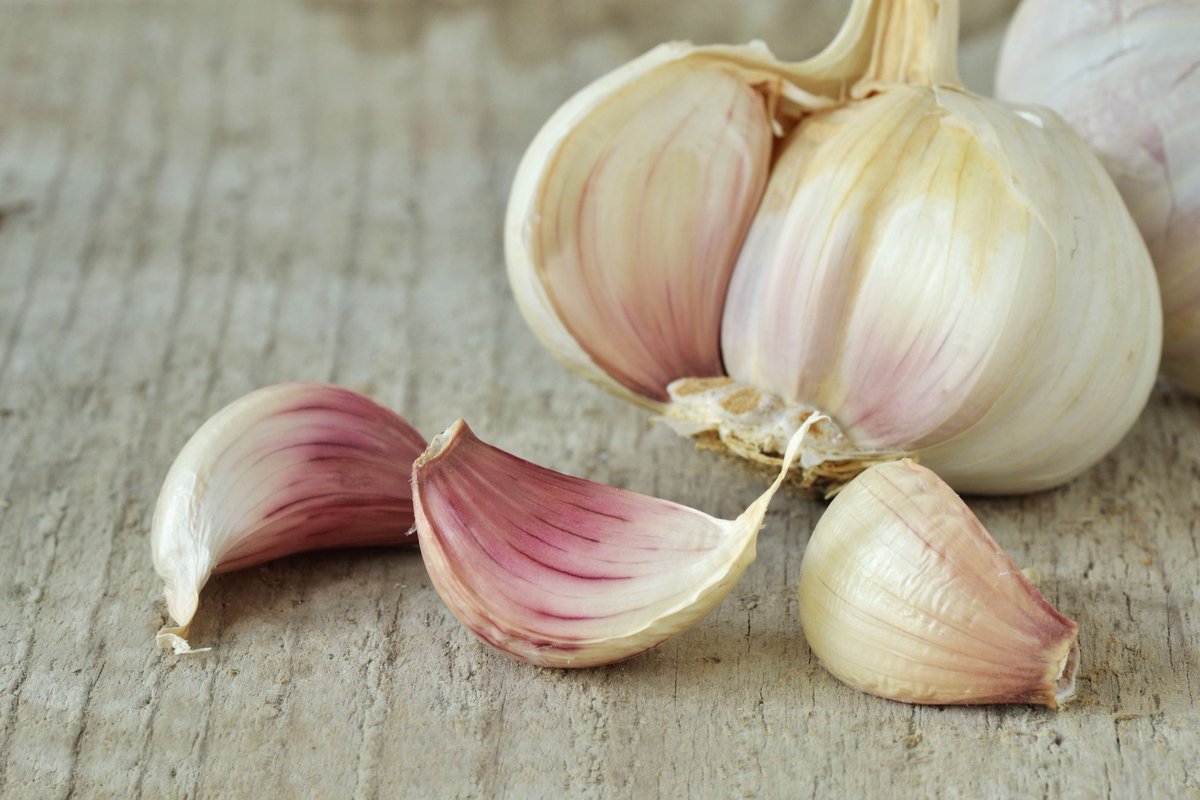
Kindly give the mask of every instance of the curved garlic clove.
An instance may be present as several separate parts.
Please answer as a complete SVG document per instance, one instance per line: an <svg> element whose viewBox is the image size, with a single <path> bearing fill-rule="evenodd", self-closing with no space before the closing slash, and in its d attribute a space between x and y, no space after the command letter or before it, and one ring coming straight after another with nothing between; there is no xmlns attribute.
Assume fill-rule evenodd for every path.
<svg viewBox="0 0 1200 800"><path fill-rule="evenodd" d="M932 472L907 460L872 467L850 482L834 500L814 530L801 567L798 613L812 651L836 678L862 691L903 702L940 704L1029 703L1055 707L1073 698L1078 665L1077 624L1056 611L1012 562L959 497Z"/></svg>
<svg viewBox="0 0 1200 800"><path fill-rule="evenodd" d="M409 474L413 462L426 446L422 437L401 417L356 392L330 385L314 383L282 383L255 391L230 404L204 423L186 444L169 471L159 495L152 523L151 544L154 567L164 582L169 613L178 626L162 629L158 644L182 652L190 649L184 637L197 609L200 590L212 574L239 569L293 553L324 548L415 543Z"/></svg>
<svg viewBox="0 0 1200 800"><path fill-rule="evenodd" d="M1083 143L1054 115L979 98L962 88L955 68L957 3L952 0L855 0L843 29L826 51L803 63L780 63L763 47L663 46L586 87L553 116L531 144L514 181L506 226L506 255L516 298L532 328L561 359L602 386L657 410L683 433L717 438L737 453L776 464L797 423L815 410L834 420L806 443L803 464L807 483L833 487L872 463L900 452L918 456L959 489L983 493L1030 491L1062 483L1100 459L1132 425L1153 387L1162 335L1160 300L1147 253L1111 182ZM656 146L671 157L703 163L689 181L676 178L684 204L648 170L635 169ZM771 130L769 177L757 203L735 166L762 162L762 151L735 145L766 124ZM726 101L695 108L688 102L714 86L713 97L759 97L725 126ZM719 294L722 376L713 366L709 309ZM698 188L708 175L707 192L728 186L724 229ZM676 146L680 107L702 122L684 128L689 144ZM638 210L628 214L580 215L581 206ZM669 243L651 242L651 230L670 231ZM615 242L609 257L589 244ZM690 327L695 350L683 343Z"/></svg>
<svg viewBox="0 0 1200 800"><path fill-rule="evenodd" d="M435 439L413 468L413 498L422 555L434 586L454 616L485 643L525 662L550 667L590 667L630 658L691 627L727 595L755 555L755 544L769 501L779 487L811 421L797 432L778 479L736 520L720 520L681 505L553 472L481 442L461 420Z"/></svg>
<svg viewBox="0 0 1200 800"><path fill-rule="evenodd" d="M1200 394L1200 68L1200 53L1195 44L1200 35L1200 3L1159 0L1115 0L1104 4L1082 0L1025 0L1013 18L1003 43L996 79L997 95L1004 99L1045 105L1062 114L1077 132L1095 148L1129 208L1148 246L1161 283L1165 317L1163 371L1173 383L1194 394Z"/></svg>
<svg viewBox="0 0 1200 800"><path fill-rule="evenodd" d="M733 261L766 181L772 139L767 98L738 77L721 70L698 70L678 61L654 72L594 108L588 126L569 132L559 145L559 155L543 176L535 203L543 215L528 241L531 262L538 265L541 284L557 318L605 374L636 395L666 401L665 386L677 375L718 375L722 372L719 344L720 313ZM652 211L670 207L678 224L664 228Z"/></svg>

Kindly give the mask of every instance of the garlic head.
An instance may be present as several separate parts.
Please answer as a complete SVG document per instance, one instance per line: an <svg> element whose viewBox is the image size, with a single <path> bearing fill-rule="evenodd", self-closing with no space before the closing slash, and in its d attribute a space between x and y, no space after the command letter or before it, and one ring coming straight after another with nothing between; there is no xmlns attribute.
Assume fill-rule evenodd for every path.
<svg viewBox="0 0 1200 800"><path fill-rule="evenodd" d="M985 493L1029 491L1060 484L1100 459L1132 425L1152 387L1161 341L1161 303L1148 255L1112 183L1088 149L1055 114L985 100L964 90L956 73L957 2L855 0L842 31L824 52L805 62L781 63L763 46L663 45L579 91L545 124L526 153L513 182L506 224L506 257L515 297L533 331L569 367L615 393L653 409L684 434L717 438L736 453L776 465L796 428L813 412L831 417L806 440L801 460L808 484L833 488L871 464L906 452L917 456L960 490Z"/></svg>

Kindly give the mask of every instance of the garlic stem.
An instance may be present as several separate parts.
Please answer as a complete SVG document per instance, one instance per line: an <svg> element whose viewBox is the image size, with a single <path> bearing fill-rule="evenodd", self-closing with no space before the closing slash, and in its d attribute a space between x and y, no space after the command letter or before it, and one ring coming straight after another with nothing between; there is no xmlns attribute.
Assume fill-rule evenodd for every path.
<svg viewBox="0 0 1200 800"><path fill-rule="evenodd" d="M882 84L917 84L926 86L961 87L962 83L957 67L959 12L957 0L858 0L850 13L870 13L870 7L877 4L872 55L857 96L864 96Z"/></svg>
<svg viewBox="0 0 1200 800"><path fill-rule="evenodd" d="M176 625L162 629L157 642L180 653L191 649L184 637L195 614L200 590L212 574L235 570L294 553L324 548L415 543L409 479L412 462L425 446L422 437L399 416L355 392L327 384L284 383L257 390L227 406L202 425L184 447L165 478L155 509L150 540L154 564L163 581L168 610Z"/></svg>

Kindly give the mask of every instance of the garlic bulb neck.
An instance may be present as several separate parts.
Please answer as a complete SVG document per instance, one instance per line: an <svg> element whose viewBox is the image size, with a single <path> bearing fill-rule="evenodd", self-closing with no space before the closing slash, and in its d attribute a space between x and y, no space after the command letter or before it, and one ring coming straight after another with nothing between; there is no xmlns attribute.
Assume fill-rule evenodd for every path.
<svg viewBox="0 0 1200 800"><path fill-rule="evenodd" d="M875 15L875 27L871 60L854 95L861 98L881 84L910 84L930 86L961 87L962 83L957 68L958 30L958 0L874 0L879 5ZM850 13L871 13L871 2L856 2Z"/></svg>

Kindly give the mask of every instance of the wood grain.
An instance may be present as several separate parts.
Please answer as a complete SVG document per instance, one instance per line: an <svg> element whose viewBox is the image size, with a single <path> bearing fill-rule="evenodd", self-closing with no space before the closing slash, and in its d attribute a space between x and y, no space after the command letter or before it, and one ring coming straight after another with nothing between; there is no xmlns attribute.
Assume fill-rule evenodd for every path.
<svg viewBox="0 0 1200 800"><path fill-rule="evenodd" d="M726 602L692 632L624 665L576 672L538 671L482 647L442 607L416 554L381 550L296 557L214 579L204 592L192 639L212 652L180 659L152 648L164 611L148 548L148 518L163 474L190 433L221 405L262 384L291 379L332 380L373 394L431 436L461 415L487 440L549 466L733 516L762 489L760 480L648 423L644 414L571 377L533 340L510 301L502 264L501 223L509 179L536 127L578 86L663 39L741 40L761 35L788 57L809 53L834 30L846 4L517 0L499 2L49 2L0 4L0 677L0 795L7 797L795 797L799 796L1200 797L1200 403L1160 388L1133 433L1100 465L1058 492L971 503L1017 562L1037 568L1049 599L1082 624L1081 701L1058 714L1026 708L916 708L865 697L836 683L813 660L798 630L795 589L802 548L822 508L795 495L774 503L756 563ZM968 81L987 89L999 24L1012 2L979 4L966 21Z"/></svg>

